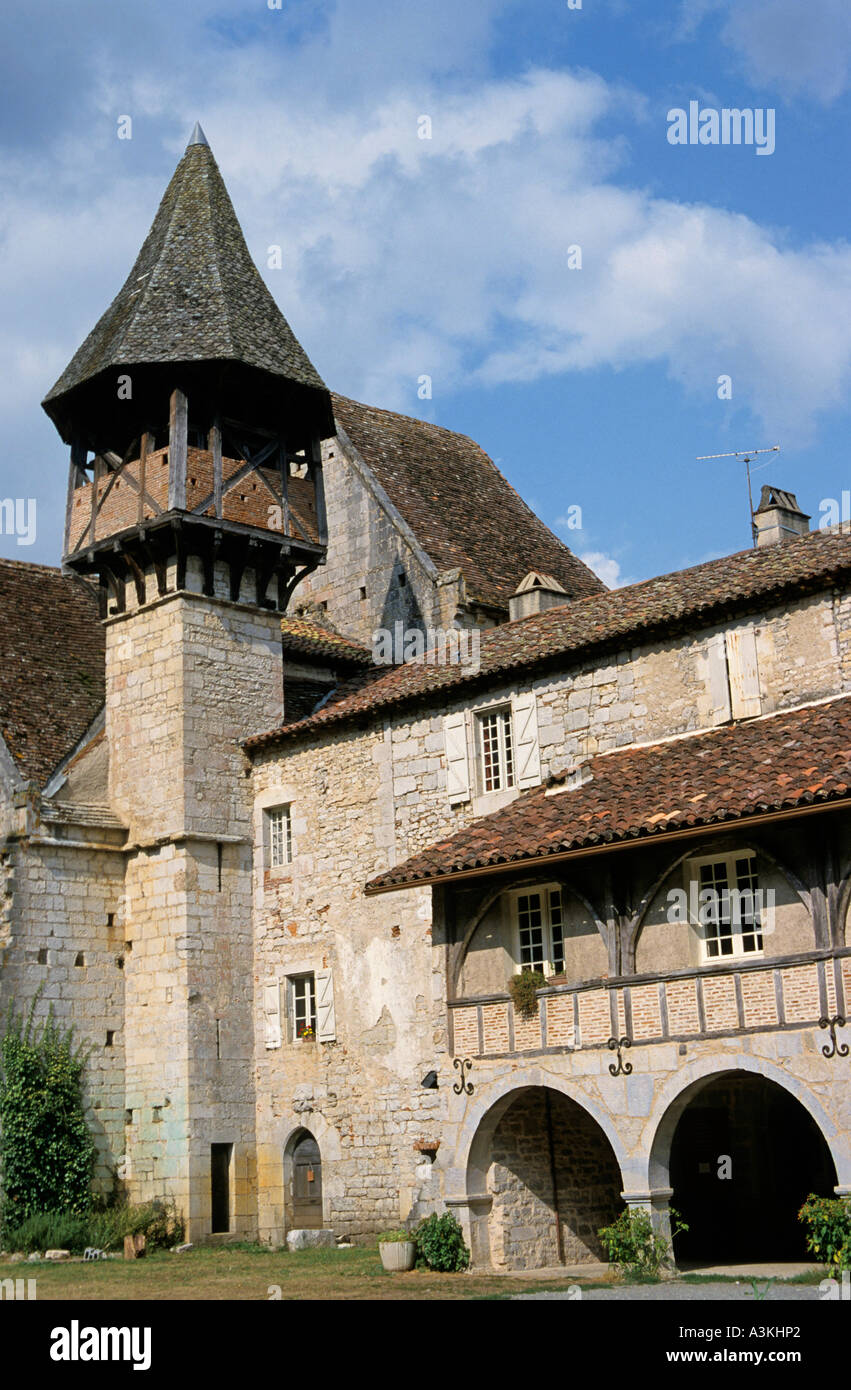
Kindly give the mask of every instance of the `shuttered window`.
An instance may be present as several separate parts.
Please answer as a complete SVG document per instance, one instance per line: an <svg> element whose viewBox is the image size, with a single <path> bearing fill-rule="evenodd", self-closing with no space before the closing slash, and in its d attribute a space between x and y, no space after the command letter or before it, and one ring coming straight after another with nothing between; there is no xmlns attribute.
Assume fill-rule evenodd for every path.
<svg viewBox="0 0 851 1390"><path fill-rule="evenodd" d="M268 825L269 867L274 868L289 864L292 859L291 815L289 806L283 806L267 811Z"/></svg>
<svg viewBox="0 0 851 1390"><path fill-rule="evenodd" d="M267 1049L275 1049L280 1048L282 1042L280 986L278 981L270 981L264 987L263 997L265 1026L265 1045Z"/></svg>
<svg viewBox="0 0 851 1390"><path fill-rule="evenodd" d="M467 742L467 725L464 711L444 717L444 739L447 768L447 783L450 804L462 803L470 800L470 781Z"/></svg>
<svg viewBox="0 0 851 1390"><path fill-rule="evenodd" d="M505 790L515 786L514 757L511 714L510 708L479 715L478 720L482 792L488 792Z"/></svg>
<svg viewBox="0 0 851 1390"><path fill-rule="evenodd" d="M539 785L541 779L541 774L536 697L534 692L527 692L514 697L512 701L512 717L515 747L516 784L521 789Z"/></svg>

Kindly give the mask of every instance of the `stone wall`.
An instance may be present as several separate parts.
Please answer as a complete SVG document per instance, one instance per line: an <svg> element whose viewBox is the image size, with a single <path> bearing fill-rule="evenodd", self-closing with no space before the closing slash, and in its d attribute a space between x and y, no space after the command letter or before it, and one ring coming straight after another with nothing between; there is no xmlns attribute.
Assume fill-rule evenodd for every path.
<svg viewBox="0 0 851 1390"><path fill-rule="evenodd" d="M564 1264L575 1264L606 1259L597 1231L615 1219L621 1210L619 1169L608 1141L586 1111L560 1094L539 1089L522 1093L502 1117L492 1139L489 1187L493 1197L490 1220L492 1262L496 1268L521 1269L550 1266L560 1263L555 1213L558 1209Z"/></svg>

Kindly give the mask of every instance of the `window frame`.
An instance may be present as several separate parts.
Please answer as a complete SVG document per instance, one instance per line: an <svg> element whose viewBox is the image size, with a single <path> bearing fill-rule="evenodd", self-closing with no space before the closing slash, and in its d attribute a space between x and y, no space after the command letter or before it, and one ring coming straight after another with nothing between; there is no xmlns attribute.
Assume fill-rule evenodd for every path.
<svg viewBox="0 0 851 1390"><path fill-rule="evenodd" d="M759 959L765 956L765 929L760 916L761 902L757 852L751 849L745 848L695 857L686 861L686 888L688 896L688 920L697 945L699 965L705 966ZM740 892L752 891L757 897L751 925L746 922L743 914L725 924L730 929L728 933L712 932L714 923L695 920L692 914L692 884L694 884L700 910L699 893L712 885L701 883L701 869L724 865L727 892L734 888ZM737 862L748 861L748 877L750 881L748 889L740 889ZM752 949L744 947L745 937L754 937L758 944ZM726 952L721 949L725 939L730 941L732 949ZM718 950L712 953L709 948L712 942L718 942Z"/></svg>
<svg viewBox="0 0 851 1390"><path fill-rule="evenodd" d="M288 802L263 808L264 822L264 835L266 868L276 870L289 868L293 863L292 803ZM280 815L284 816L286 831L284 841L285 857L276 863L275 856L275 818Z"/></svg>
<svg viewBox="0 0 851 1390"><path fill-rule="evenodd" d="M490 796L517 791L516 744L512 707L510 702L500 703L473 711L474 725L474 739L476 774L479 795ZM486 780L485 722L494 718L498 720L496 741L497 745L496 769L499 775L499 784L487 787ZM506 743L506 729L509 737Z"/></svg>
<svg viewBox="0 0 851 1390"><path fill-rule="evenodd" d="M510 895L510 907L513 930L514 950L514 975L537 969L547 978L565 973L565 949L564 891L560 883L551 882L544 884L535 884L513 890ZM521 916L521 899L537 896L540 900L540 924L536 929L541 931L541 964L523 961L524 946L523 939L524 928Z"/></svg>
<svg viewBox="0 0 851 1390"><path fill-rule="evenodd" d="M287 1009L289 1033L289 1042L300 1043L316 1039L318 1025L316 971L304 971L287 977ZM309 999L305 1013L305 1023L303 1027L312 1029L310 1038L298 1033L299 1022L298 1017L298 989L299 985L306 985Z"/></svg>

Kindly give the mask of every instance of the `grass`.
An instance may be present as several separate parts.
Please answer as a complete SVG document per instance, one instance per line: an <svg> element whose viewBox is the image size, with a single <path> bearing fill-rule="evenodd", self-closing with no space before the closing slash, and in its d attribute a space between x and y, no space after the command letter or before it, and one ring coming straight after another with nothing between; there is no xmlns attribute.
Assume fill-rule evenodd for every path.
<svg viewBox="0 0 851 1390"><path fill-rule="evenodd" d="M36 1278L38 1301L268 1300L277 1286L282 1300L393 1301L452 1300L502 1300L514 1294L609 1286L613 1279L536 1277L481 1273L447 1274L425 1271L390 1274L383 1269L376 1246L291 1252L245 1243L201 1247L179 1255L164 1251L153 1252L140 1261L122 1261L0 1264L0 1278ZM694 1284L751 1282L743 1276L677 1274L677 1282ZM813 1271L770 1282L817 1284L824 1276L823 1271ZM637 1279L618 1281L619 1285L658 1281Z"/></svg>
<svg viewBox="0 0 851 1390"><path fill-rule="evenodd" d="M37 1278L37 1300L261 1300L271 1299L270 1287L279 1286L281 1300L403 1300L508 1298L512 1293L563 1290L580 1282L572 1278L541 1279L472 1273L446 1274L424 1271L390 1274L383 1270L376 1246L345 1250L321 1249L300 1252L274 1251L251 1245L201 1248L183 1253L156 1252L139 1261L72 1262L0 1265L0 1278Z"/></svg>

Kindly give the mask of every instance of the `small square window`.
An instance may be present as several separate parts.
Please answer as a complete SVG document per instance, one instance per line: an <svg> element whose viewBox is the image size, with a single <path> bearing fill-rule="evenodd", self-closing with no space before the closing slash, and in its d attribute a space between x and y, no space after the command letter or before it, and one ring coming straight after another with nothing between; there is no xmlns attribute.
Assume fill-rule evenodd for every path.
<svg viewBox="0 0 851 1390"><path fill-rule="evenodd" d="M287 805L271 809L266 813L268 832L268 868L279 868L292 862L292 839L290 807Z"/></svg>

